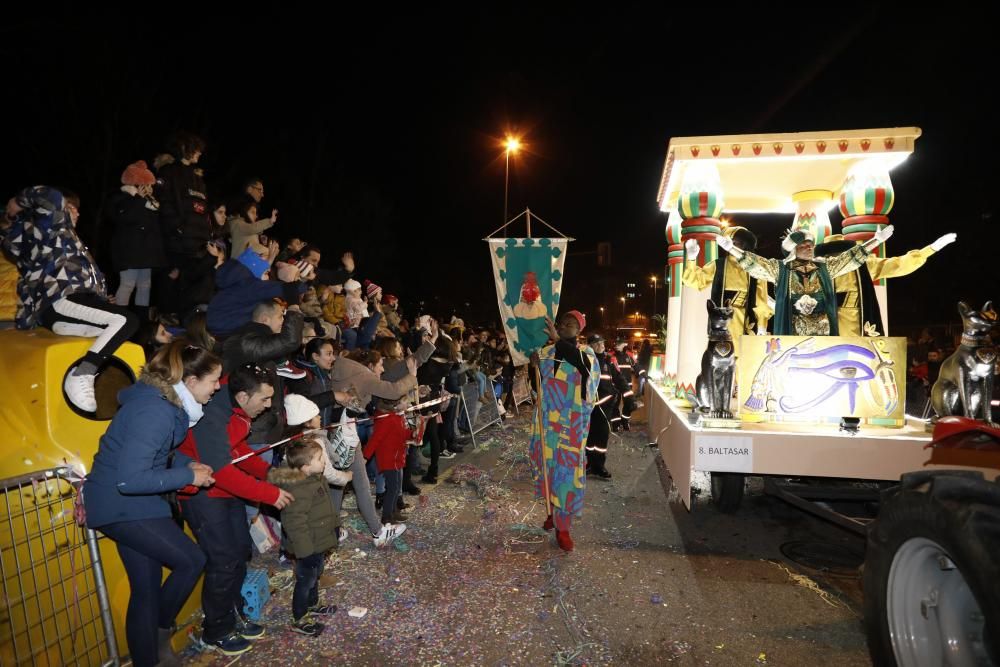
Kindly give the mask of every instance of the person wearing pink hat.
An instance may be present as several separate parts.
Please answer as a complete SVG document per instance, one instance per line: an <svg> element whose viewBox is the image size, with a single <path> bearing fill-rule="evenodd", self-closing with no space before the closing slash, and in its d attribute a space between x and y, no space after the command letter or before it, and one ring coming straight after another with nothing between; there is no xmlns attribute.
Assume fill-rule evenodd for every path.
<svg viewBox="0 0 1000 667"><path fill-rule="evenodd" d="M145 162L140 160L127 166L121 176L121 189L111 197L107 207L108 217L115 227L112 239L112 261L120 276L119 286L115 296L116 304L128 307L134 291L134 306L143 320L148 320L153 269L165 267L166 263L159 222L159 202L152 196L156 178Z"/></svg>
<svg viewBox="0 0 1000 667"><path fill-rule="evenodd" d="M548 332L554 343L544 347L532 358L539 380L539 397L529 449L536 495L546 501L547 518L543 527L548 530L555 528L557 543L564 551L572 551L574 545L570 533L572 518L582 512L586 478L586 445L592 411L596 401L600 372L596 355L590 347L578 345L578 337L586 325L586 317L573 309L560 316L556 326L546 317Z"/></svg>

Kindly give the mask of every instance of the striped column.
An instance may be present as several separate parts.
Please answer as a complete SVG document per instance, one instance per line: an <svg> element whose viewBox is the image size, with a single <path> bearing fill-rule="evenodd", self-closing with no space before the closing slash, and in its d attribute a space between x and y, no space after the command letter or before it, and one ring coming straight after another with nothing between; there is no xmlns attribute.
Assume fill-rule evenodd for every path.
<svg viewBox="0 0 1000 667"><path fill-rule="evenodd" d="M680 344L680 327L682 315L682 281L684 254L681 230L682 217L676 209L671 209L666 227L666 237L668 245L668 265L667 290L668 294L667 309L667 338L665 342L665 355L664 374L668 390L675 390Z"/></svg>
<svg viewBox="0 0 1000 667"><path fill-rule="evenodd" d="M700 250L697 262L701 267L718 259L718 249L715 237L723 231L719 218L723 208L722 188L717 169L710 163L690 165L683 181L677 205L677 212L681 218L681 238L682 244L691 239L697 240ZM695 382L700 370L700 359L707 343L708 316L705 302L710 298L711 286L700 291L683 285L681 292L681 311L684 317L680 323L676 397L690 403L694 393Z"/></svg>
<svg viewBox="0 0 1000 667"><path fill-rule="evenodd" d="M894 190L887 169L879 163L872 161L866 161L858 164L850 170L841 189L839 200L839 209L844 218L842 225L842 232L845 238L862 243L872 238L876 232L889 224L888 215L894 204ZM886 280L874 281L876 295L882 314L882 318L888 332L889 323L887 305ZM883 242L876 250L877 257L886 258L886 246Z"/></svg>

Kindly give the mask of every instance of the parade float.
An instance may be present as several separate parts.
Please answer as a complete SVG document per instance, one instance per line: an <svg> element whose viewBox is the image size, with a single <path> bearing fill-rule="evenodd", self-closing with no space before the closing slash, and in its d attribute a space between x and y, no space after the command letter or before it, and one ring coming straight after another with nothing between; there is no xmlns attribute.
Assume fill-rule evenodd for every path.
<svg viewBox="0 0 1000 667"><path fill-rule="evenodd" d="M866 609L869 642L876 664L982 664L1000 636L995 567L981 556L1000 546L1000 481L1000 431L988 428L990 396L985 396L987 412L961 426L941 424L933 434L928 422L905 415L906 340L889 331L886 280L875 275L884 266L906 275L887 255L885 241L890 220L895 194L889 173L913 152L920 128L904 128L676 138L670 140L657 199L667 221L668 308L665 355L651 370L646 396L651 444L659 448L679 499L690 510L696 481L707 477L712 503L723 512L736 512L743 499L747 476L763 477L764 491L870 538ZM748 288L721 291L727 303L712 303L711 273L699 280L696 275L727 254L719 245L733 246L730 226L753 227L754 214L787 214L787 223L774 236L800 231L817 244L869 245L876 270L844 299L838 282L837 301L804 299L805 312L825 307L840 323L839 335L735 327L733 336L719 328L744 304ZM889 513L855 517L834 509L836 501L878 502L881 494ZM973 363L990 367L997 351L983 348ZM829 213L837 206L844 220L835 237ZM754 268L755 262L735 257L728 271ZM769 306L773 317L782 297L780 278ZM722 405L710 405L720 383L728 390ZM919 507L900 523L904 499L912 509L915 497ZM977 513L946 503L965 498ZM988 303L980 315L995 322L997 316ZM974 535L966 530L971 515L980 529ZM795 255L802 237L784 247ZM780 267L781 259L758 261ZM903 287L895 298L910 298Z"/></svg>

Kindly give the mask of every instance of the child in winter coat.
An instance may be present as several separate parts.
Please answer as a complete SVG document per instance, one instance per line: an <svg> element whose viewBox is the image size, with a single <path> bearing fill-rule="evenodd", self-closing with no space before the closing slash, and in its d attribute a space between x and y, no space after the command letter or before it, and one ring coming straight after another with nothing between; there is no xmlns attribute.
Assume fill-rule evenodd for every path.
<svg viewBox="0 0 1000 667"><path fill-rule="evenodd" d="M297 431L307 431L320 428L322 424L321 414L317 405L307 397L297 394L288 394L284 400L287 424ZM305 437L319 442L322 446L324 466L323 475L329 484L336 486L344 486L352 480L353 475L350 470L341 470L334 467L331 462L333 447L323 432L311 433Z"/></svg>
<svg viewBox="0 0 1000 667"><path fill-rule="evenodd" d="M408 443L413 437L413 432L408 426L403 414L397 413L398 401L378 399L373 432L364 448L363 453L367 459L375 458L377 469L384 477L386 490L382 505L382 520L383 524L404 522L407 518L397 507L397 500L401 495L403 471L406 465Z"/></svg>
<svg viewBox="0 0 1000 667"><path fill-rule="evenodd" d="M344 289L346 296L346 317L349 328L358 328L362 320L369 317L367 305L362 297L362 285L353 279L347 281L344 285Z"/></svg>
<svg viewBox="0 0 1000 667"><path fill-rule="evenodd" d="M296 499L281 511L281 522L288 541L289 549L295 556L295 584L292 603L293 619L290 629L298 633L315 637L322 633L325 626L313 620L313 616L323 616L335 613L336 605L319 605L318 582L324 568L326 553L337 546L336 530L339 526L339 515L334 508L323 473L326 464L323 445L316 439L307 437L289 445L286 452L285 466L272 469L267 476L269 481L292 494Z"/></svg>

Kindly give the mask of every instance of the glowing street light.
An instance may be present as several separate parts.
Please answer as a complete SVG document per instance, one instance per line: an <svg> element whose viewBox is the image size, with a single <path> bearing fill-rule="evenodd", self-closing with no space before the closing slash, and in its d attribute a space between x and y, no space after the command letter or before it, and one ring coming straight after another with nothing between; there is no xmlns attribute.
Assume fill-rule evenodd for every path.
<svg viewBox="0 0 1000 667"><path fill-rule="evenodd" d="M518 138L508 135L504 144L505 150L505 163L506 161L505 173L504 217L503 222L506 225L508 218L508 203L509 181L509 172L510 156L513 152L515 154L521 149L521 143Z"/></svg>

